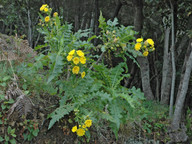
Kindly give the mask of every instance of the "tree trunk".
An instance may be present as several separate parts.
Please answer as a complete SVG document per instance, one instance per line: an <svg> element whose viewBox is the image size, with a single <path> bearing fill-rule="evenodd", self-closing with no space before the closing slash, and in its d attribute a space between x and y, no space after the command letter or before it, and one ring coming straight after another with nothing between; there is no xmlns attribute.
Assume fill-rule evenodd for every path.
<svg viewBox="0 0 192 144"><path fill-rule="evenodd" d="M140 63L141 76L142 82L142 86L144 93L145 97L149 100L153 100L154 98L151 88L150 83L149 68L149 63L147 58L143 57L138 57L140 58L137 58L139 65Z"/></svg>
<svg viewBox="0 0 192 144"><path fill-rule="evenodd" d="M180 127L181 123L182 110L184 106L184 102L186 97L186 95L188 88L190 77L191 72L192 68L192 50L191 52L192 46L192 42L191 40L188 48L190 51L190 53L187 53L185 59L184 65L185 69L184 75L183 75L181 80L180 83L180 88L178 92L178 95L177 100L175 105L175 109L172 122L171 124L174 135L172 133L172 141L177 142L183 142L187 140L186 130L184 128Z"/></svg>
<svg viewBox="0 0 192 144"><path fill-rule="evenodd" d="M138 57L137 60L140 66L141 73L142 87L145 95L147 99L151 100L155 98L154 97L151 89L150 83L150 79L149 72L150 72L149 67L149 63L147 58L145 57ZM134 23L135 31L139 32L139 34L135 37L139 37L141 36L141 32L143 25L143 1L141 0L134 0L133 3L135 7Z"/></svg>
<svg viewBox="0 0 192 144"><path fill-rule="evenodd" d="M118 16L118 14L122 6L122 4L120 0L117 0L117 2L116 6L115 11L112 18L113 19Z"/></svg>
<svg viewBox="0 0 192 144"><path fill-rule="evenodd" d="M171 70L170 55L169 50L168 52L169 46L169 38L170 30L168 27L165 31L165 35L164 50L163 63L162 76L161 91L161 103L163 104L167 104L168 106L169 100L170 91L171 85Z"/></svg>
<svg viewBox="0 0 192 144"><path fill-rule="evenodd" d="M171 50L171 54L172 70L172 75L171 90L170 101L169 112L169 116L172 117L173 111L174 96L175 88L176 71L175 60L175 32L174 17L174 8L173 4L174 5L172 1L170 0L170 2L172 13L171 11L172 17L172 41Z"/></svg>

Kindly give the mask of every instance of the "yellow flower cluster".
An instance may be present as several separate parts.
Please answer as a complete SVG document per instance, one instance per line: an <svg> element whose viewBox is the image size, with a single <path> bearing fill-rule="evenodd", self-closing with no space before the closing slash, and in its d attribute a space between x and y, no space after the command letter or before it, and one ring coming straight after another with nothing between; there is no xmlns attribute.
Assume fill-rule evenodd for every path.
<svg viewBox="0 0 192 144"><path fill-rule="evenodd" d="M40 7L40 11L47 13L48 12L51 10L47 4L44 4Z"/></svg>
<svg viewBox="0 0 192 144"><path fill-rule="evenodd" d="M72 70L73 74L78 74L80 70L80 67L78 65L79 63L84 64L86 63L86 59L83 52L80 50L75 51L75 49L71 50L68 54L67 59L67 61L72 61L75 65ZM85 73L84 70L81 74L81 77L84 78L85 77Z"/></svg>
<svg viewBox="0 0 192 144"><path fill-rule="evenodd" d="M43 4L40 8L40 11L45 13L46 14L48 15L44 18L44 22L47 23L51 20L50 14L51 16L52 9L50 8L49 7L47 4ZM59 13L55 12L53 13L53 17L55 17L59 15L57 14ZM40 25L44 26L45 24L41 22L43 21L41 20L39 24ZM54 20L54 19L53 18L53 20ZM51 24L52 24L52 23L51 22ZM46 25L47 25L48 24L46 24ZM55 23L55 25L56 25L56 24Z"/></svg>
<svg viewBox="0 0 192 144"><path fill-rule="evenodd" d="M135 41L138 43L136 43L134 48L135 48L136 51L138 51L142 50L143 56L146 56L144 57L148 56L149 52L154 51L155 50L154 45L154 41L151 39L150 38L148 39L144 42L143 43L143 38L139 38Z"/></svg>
<svg viewBox="0 0 192 144"><path fill-rule="evenodd" d="M88 119L90 120L86 120L82 126L80 124L78 129L77 126L74 126L72 129L73 134L75 131L79 137L80 135L80 137L85 135L85 133L88 129L87 128L91 127L92 123L92 120Z"/></svg>

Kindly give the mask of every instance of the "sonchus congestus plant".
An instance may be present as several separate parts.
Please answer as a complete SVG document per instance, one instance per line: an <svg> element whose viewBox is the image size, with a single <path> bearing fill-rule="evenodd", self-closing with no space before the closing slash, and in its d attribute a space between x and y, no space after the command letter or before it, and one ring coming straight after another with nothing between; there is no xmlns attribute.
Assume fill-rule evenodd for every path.
<svg viewBox="0 0 192 144"><path fill-rule="evenodd" d="M108 68L109 66L105 65L100 61L94 62L93 57L97 58L98 56L90 53L90 50L97 50L90 41L97 36L89 37L90 31L88 30L80 30L74 34L72 31L72 25L67 23L61 25L60 16L56 13L52 13L52 9L46 4L40 8L41 14L40 15L41 19L38 31L44 34L45 44L35 48L39 49L43 47L47 47L48 55L40 54L36 57L36 63L29 65L37 70L47 67L46 76L47 74L47 84L53 85L57 90L56 96L57 94L60 98L59 105L47 118L51 118L48 129L50 129L55 123L69 114L73 116L72 122L76 121L72 128L72 132L76 133L79 138L83 137L90 138L90 127L94 125L98 127L101 125L103 120L108 121L109 125L113 131L116 137L118 137L118 132L120 125L126 122L130 117L130 112L136 108L141 107L141 103L144 99L144 96L142 92L134 87L130 89L121 86L121 80L126 77L130 77L127 71L128 68L126 62L128 56L136 62L135 58L139 55L142 56L141 52L135 50L134 35L137 33L130 27L118 26L117 20L104 22L106 21L101 15L99 19L101 31L101 35L98 36L104 43L97 46L103 53L107 53L113 56L120 57L125 61L120 63L115 67ZM81 40L82 37L88 40Z"/></svg>

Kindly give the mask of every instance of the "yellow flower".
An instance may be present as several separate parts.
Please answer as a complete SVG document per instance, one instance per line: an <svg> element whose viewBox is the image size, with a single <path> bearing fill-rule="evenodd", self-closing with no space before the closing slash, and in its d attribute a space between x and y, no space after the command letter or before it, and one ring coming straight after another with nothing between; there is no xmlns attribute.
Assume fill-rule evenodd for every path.
<svg viewBox="0 0 192 144"><path fill-rule="evenodd" d="M48 5L47 4L43 4L40 8L40 11L43 11Z"/></svg>
<svg viewBox="0 0 192 144"><path fill-rule="evenodd" d="M54 12L53 17L59 16L58 15L58 13L56 12Z"/></svg>
<svg viewBox="0 0 192 144"><path fill-rule="evenodd" d="M49 22L50 18L51 17L47 16L45 18L45 22Z"/></svg>
<svg viewBox="0 0 192 144"><path fill-rule="evenodd" d="M141 43L136 43L135 48L136 51L139 51L141 48Z"/></svg>
<svg viewBox="0 0 192 144"><path fill-rule="evenodd" d="M72 132L76 132L77 130L77 126L75 126L72 128Z"/></svg>
<svg viewBox="0 0 192 144"><path fill-rule="evenodd" d="M73 74L78 74L80 69L79 66L74 66L72 70Z"/></svg>
<svg viewBox="0 0 192 144"><path fill-rule="evenodd" d="M85 129L86 127L86 125L84 125L81 127Z"/></svg>
<svg viewBox="0 0 192 144"><path fill-rule="evenodd" d="M83 57L84 55L84 53L80 50L78 50L77 53L78 56Z"/></svg>
<svg viewBox="0 0 192 144"><path fill-rule="evenodd" d="M72 50L67 54L70 55L74 55L75 51L74 49Z"/></svg>
<svg viewBox="0 0 192 144"><path fill-rule="evenodd" d="M85 72L82 72L81 75L82 78L86 77L85 76Z"/></svg>
<svg viewBox="0 0 192 144"><path fill-rule="evenodd" d="M73 59L73 63L77 65L79 63L79 59L80 58L76 57Z"/></svg>
<svg viewBox="0 0 192 144"><path fill-rule="evenodd" d="M68 61L71 61L73 57L72 55L68 55L67 58Z"/></svg>
<svg viewBox="0 0 192 144"><path fill-rule="evenodd" d="M86 62L86 58L84 57L80 57L80 62L83 64L87 63Z"/></svg>
<svg viewBox="0 0 192 144"><path fill-rule="evenodd" d="M143 40L143 38L139 38L135 41L138 43L141 43Z"/></svg>
<svg viewBox="0 0 192 144"><path fill-rule="evenodd" d="M152 46L154 46L154 41L151 39L147 39L147 43L148 43Z"/></svg>
<svg viewBox="0 0 192 144"><path fill-rule="evenodd" d="M86 120L85 123L86 127L90 127L92 124L92 120Z"/></svg>
<svg viewBox="0 0 192 144"><path fill-rule="evenodd" d="M143 54L143 56L146 56L144 57L148 56L149 52L148 51L144 51Z"/></svg>
<svg viewBox="0 0 192 144"><path fill-rule="evenodd" d="M48 12L50 10L48 8L44 8L44 12Z"/></svg>
<svg viewBox="0 0 192 144"><path fill-rule="evenodd" d="M76 131L78 136L84 136L85 134L85 130L82 128L80 128Z"/></svg>
<svg viewBox="0 0 192 144"><path fill-rule="evenodd" d="M153 47L152 51L154 51L156 49Z"/></svg>

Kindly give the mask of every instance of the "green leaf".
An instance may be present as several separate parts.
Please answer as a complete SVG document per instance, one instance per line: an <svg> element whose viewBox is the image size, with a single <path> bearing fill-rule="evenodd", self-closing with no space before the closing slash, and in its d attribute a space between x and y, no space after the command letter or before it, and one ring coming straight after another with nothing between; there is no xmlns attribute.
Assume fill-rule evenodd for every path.
<svg viewBox="0 0 192 144"><path fill-rule="evenodd" d="M121 121L120 119L122 118L121 111L122 113L122 109L121 109L119 104L115 99L109 106L110 113L113 118L117 129L119 129Z"/></svg>
<svg viewBox="0 0 192 144"><path fill-rule="evenodd" d="M102 45L101 50L103 52L107 51L106 50L105 45Z"/></svg>
<svg viewBox="0 0 192 144"><path fill-rule="evenodd" d="M10 143L12 144L16 144L17 142L14 138L10 140Z"/></svg>
<svg viewBox="0 0 192 144"><path fill-rule="evenodd" d="M10 79L12 77L8 76L5 76L3 79L3 81L6 81Z"/></svg>
<svg viewBox="0 0 192 144"><path fill-rule="evenodd" d="M53 54L49 55L49 57L51 60L52 64L50 64L50 69L51 67L50 72L50 73L47 83L49 83L57 76L62 73L63 65L64 65L63 58L62 56L52 53Z"/></svg>
<svg viewBox="0 0 192 144"><path fill-rule="evenodd" d="M105 18L103 16L101 11L100 10L99 23L99 28L103 29L104 31L107 25L105 21Z"/></svg>
<svg viewBox="0 0 192 144"><path fill-rule="evenodd" d="M11 130L11 134L14 134L15 132L15 128Z"/></svg>
<svg viewBox="0 0 192 144"><path fill-rule="evenodd" d="M16 134L11 134L11 136L16 137Z"/></svg>
<svg viewBox="0 0 192 144"><path fill-rule="evenodd" d="M61 106L58 108L52 113L51 114L51 118L52 118L49 124L48 129L49 129L58 121L74 109L74 105L72 105L68 104L68 105Z"/></svg>
<svg viewBox="0 0 192 144"><path fill-rule="evenodd" d="M1 135L0 138L0 142L4 141L4 139Z"/></svg>
<svg viewBox="0 0 192 144"><path fill-rule="evenodd" d="M33 49L38 50L48 46L48 44L46 43L42 45L38 45Z"/></svg>
<svg viewBox="0 0 192 144"><path fill-rule="evenodd" d="M0 83L0 86L5 87L6 85L6 83L4 82L2 83Z"/></svg>
<svg viewBox="0 0 192 144"><path fill-rule="evenodd" d="M23 133L24 140L27 140L28 134L27 133Z"/></svg>
<svg viewBox="0 0 192 144"><path fill-rule="evenodd" d="M35 137L38 135L39 131L39 129L35 129L32 133Z"/></svg>
<svg viewBox="0 0 192 144"><path fill-rule="evenodd" d="M93 37L88 38L87 42L88 41L89 42L93 39L97 37L96 35L91 36Z"/></svg>
<svg viewBox="0 0 192 144"><path fill-rule="evenodd" d="M9 138L6 134L5 136L5 141L8 142L9 140Z"/></svg>
<svg viewBox="0 0 192 144"><path fill-rule="evenodd" d="M115 26L118 25L118 19L116 18L115 17L113 22L110 20L107 21L107 25L111 26Z"/></svg>
<svg viewBox="0 0 192 144"><path fill-rule="evenodd" d="M7 131L9 135L10 133L11 135L11 127L9 125L7 130L9 131Z"/></svg>

